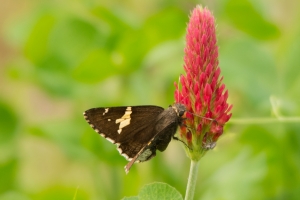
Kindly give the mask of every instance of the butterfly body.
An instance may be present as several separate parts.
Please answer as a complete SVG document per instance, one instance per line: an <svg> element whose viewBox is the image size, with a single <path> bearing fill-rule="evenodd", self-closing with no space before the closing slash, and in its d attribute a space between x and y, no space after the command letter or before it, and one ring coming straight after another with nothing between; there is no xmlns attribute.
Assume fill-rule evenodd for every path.
<svg viewBox="0 0 300 200"><path fill-rule="evenodd" d="M117 145L117 148L120 154L130 161L125 167L125 171L128 172L133 163L147 161L156 155L156 150L163 151L165 150L176 132L178 126L181 125L183 119L182 117L186 110L183 104L175 104L165 109L158 106L135 106L121 107L99 108L93 108L84 112L84 117L94 130L111 142Z"/></svg>

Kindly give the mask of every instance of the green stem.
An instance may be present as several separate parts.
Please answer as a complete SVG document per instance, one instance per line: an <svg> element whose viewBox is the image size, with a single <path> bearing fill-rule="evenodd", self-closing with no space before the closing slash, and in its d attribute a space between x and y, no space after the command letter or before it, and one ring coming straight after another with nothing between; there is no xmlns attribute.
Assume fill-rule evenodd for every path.
<svg viewBox="0 0 300 200"><path fill-rule="evenodd" d="M231 120L227 123L230 124L258 124L275 123L281 122L284 123L299 123L300 121L300 117L280 117L276 118L255 118L237 119L229 119Z"/></svg>
<svg viewBox="0 0 300 200"><path fill-rule="evenodd" d="M187 187L186 189L185 200L193 200L194 196L194 192L195 190L197 177L198 171L199 161L195 161L191 160L191 163L189 175Z"/></svg>

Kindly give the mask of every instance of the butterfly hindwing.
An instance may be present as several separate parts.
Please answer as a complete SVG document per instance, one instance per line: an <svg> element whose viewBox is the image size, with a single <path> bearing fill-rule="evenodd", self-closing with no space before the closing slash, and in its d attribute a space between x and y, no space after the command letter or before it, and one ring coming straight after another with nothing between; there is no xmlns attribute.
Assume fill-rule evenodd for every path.
<svg viewBox="0 0 300 200"><path fill-rule="evenodd" d="M85 118L94 130L111 142L118 146L118 150L128 161L135 157L138 152L154 137L155 131L153 131L155 127L155 123L158 115L164 111L163 107L153 106L131 106L126 107L95 108L90 109L84 112Z"/></svg>
<svg viewBox="0 0 300 200"><path fill-rule="evenodd" d="M125 170L127 174L134 162L141 162L146 161L150 159L156 155L156 150L163 151L165 150L176 132L178 125L180 125L182 121L182 119L180 115L179 117L177 110L170 106L170 107L159 114L155 123L155 127L153 131L155 133L151 140L141 149L125 167Z"/></svg>

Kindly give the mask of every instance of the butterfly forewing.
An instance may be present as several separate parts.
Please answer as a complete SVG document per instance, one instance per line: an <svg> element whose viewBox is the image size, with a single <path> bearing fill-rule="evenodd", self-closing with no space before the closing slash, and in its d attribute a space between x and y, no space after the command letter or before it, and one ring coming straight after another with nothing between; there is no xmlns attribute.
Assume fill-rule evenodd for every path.
<svg viewBox="0 0 300 200"><path fill-rule="evenodd" d="M129 160L135 157L141 150L141 149L147 145L155 135L154 126L156 122L158 115L165 110L161 107L155 106L131 106L127 107L121 107L99 108L93 108L86 111L84 113L85 118L94 130L111 142L117 145L119 153Z"/></svg>

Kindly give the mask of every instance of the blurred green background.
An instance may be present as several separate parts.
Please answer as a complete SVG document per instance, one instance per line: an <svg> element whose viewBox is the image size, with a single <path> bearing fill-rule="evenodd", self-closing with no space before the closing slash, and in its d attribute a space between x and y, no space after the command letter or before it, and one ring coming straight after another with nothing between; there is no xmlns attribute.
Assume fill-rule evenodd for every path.
<svg viewBox="0 0 300 200"><path fill-rule="evenodd" d="M166 107L173 102L174 81L183 73L183 54L185 31L189 13L198 3L207 6L216 16L221 71L230 96L229 102L233 104L233 115L215 149L207 153L201 161L195 199L233 200L238 199L298 199L300 195L300 67L300 0L225 0L213 1L173 0L129 1L113 0L109 1L83 0L74 1L0 0L0 185L0 200L44 200L120 199L125 196L135 196L143 185L156 181L165 182L175 187L184 195L190 163L180 143L173 141L165 152L148 162L134 165L127 176L122 168L127 162L116 150L115 146L108 142L91 129L82 116L83 111L92 107L151 104Z"/></svg>

